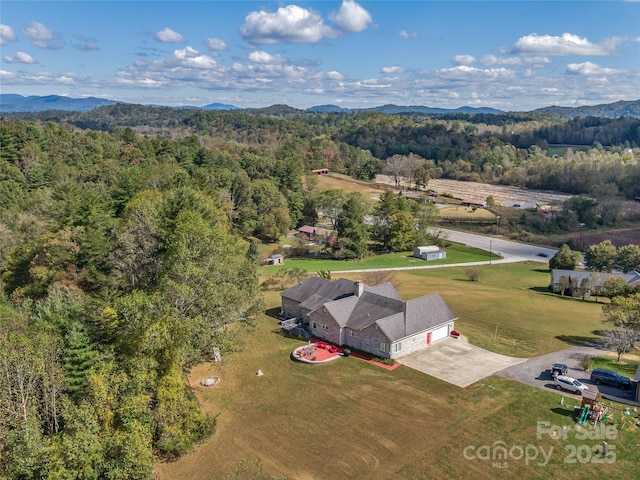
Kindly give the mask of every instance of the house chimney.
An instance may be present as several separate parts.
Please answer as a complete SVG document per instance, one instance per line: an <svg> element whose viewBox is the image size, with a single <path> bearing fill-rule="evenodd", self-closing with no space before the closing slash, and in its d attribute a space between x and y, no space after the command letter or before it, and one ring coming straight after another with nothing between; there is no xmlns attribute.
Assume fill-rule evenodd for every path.
<svg viewBox="0 0 640 480"><path fill-rule="evenodd" d="M405 338L408 334L407 333L407 303L405 300L403 303L403 310L404 330L404 334Z"/></svg>
<svg viewBox="0 0 640 480"><path fill-rule="evenodd" d="M355 281L355 288L354 292L356 296L360 297L364 291L364 283L363 283L359 281Z"/></svg>

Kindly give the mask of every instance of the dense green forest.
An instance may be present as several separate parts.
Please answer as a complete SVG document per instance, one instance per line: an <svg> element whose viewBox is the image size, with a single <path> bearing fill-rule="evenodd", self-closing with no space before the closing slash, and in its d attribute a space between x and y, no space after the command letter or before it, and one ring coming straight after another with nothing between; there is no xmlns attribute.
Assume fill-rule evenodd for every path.
<svg viewBox="0 0 640 480"><path fill-rule="evenodd" d="M0 125L0 472L11 478L149 478L155 460L182 454L215 429L215 421L200 410L183 375L194 364L211 359L215 346L226 352L238 348L238 338L261 309L254 238L273 243L291 228L315 221L321 211L335 226L340 238L330 246L336 256L363 257L372 242L382 251L410 249L438 218L429 202L413 204L387 192L375 207L356 194L316 191L310 169L324 167L365 180L397 168L415 185L426 186L432 177L528 186L580 194L553 218L539 218L538 230L578 228L579 223L614 225L621 221L620 201L640 195L640 162L631 149L640 146L640 120L562 119L543 115L480 123L461 118L417 118L365 112L353 114L305 114L277 107L266 113L214 112L117 105L85 113L60 112L4 117ZM584 151L567 150L563 156L549 156L548 143L579 143L590 142ZM373 226L364 226L363 217L370 212L375 219Z"/></svg>

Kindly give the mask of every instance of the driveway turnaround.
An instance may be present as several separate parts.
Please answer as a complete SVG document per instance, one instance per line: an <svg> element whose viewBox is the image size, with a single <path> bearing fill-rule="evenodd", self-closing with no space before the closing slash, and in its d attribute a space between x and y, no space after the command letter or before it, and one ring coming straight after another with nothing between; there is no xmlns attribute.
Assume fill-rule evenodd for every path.
<svg viewBox="0 0 640 480"><path fill-rule="evenodd" d="M568 366L567 375L576 379L585 384L591 389L598 389L604 398L633 405L639 405L635 400L636 383L632 381L632 387L626 390L606 385L595 385L590 380L590 374L583 370L583 358L588 357L601 356L610 352L602 344L595 343L588 345L573 347L556 352L529 359L522 363L506 368L497 374L536 387L546 389L555 389L554 382L551 371L551 364L556 363L562 363ZM559 394L580 398L560 389Z"/></svg>
<svg viewBox="0 0 640 480"><path fill-rule="evenodd" d="M527 359L506 356L494 353L469 344L463 336L457 339L449 337L438 342L420 351L408 354L399 358L398 361L404 365L444 381L464 388L476 382L508 367L524 362Z"/></svg>

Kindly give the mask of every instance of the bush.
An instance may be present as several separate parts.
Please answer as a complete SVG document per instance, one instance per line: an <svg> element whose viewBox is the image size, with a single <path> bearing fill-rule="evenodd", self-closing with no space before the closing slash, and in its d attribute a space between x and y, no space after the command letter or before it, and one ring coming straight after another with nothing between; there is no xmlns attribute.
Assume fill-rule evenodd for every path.
<svg viewBox="0 0 640 480"><path fill-rule="evenodd" d="M481 268L477 267L468 267L466 271L467 278L471 281L476 282L478 282L480 277L483 272Z"/></svg>

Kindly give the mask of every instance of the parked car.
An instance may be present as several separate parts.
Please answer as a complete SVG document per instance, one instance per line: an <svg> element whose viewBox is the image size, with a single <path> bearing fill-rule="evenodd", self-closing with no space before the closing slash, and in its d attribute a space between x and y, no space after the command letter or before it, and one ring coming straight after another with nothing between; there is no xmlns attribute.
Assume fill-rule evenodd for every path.
<svg viewBox="0 0 640 480"><path fill-rule="evenodd" d="M551 370L553 376L566 375L567 373L568 368L565 364L559 363L554 363Z"/></svg>
<svg viewBox="0 0 640 480"><path fill-rule="evenodd" d="M579 381L574 378L562 375L556 377L554 382L556 387L558 390L563 389L577 394L581 394L583 390L587 390L588 389L587 385L583 384Z"/></svg>
<svg viewBox="0 0 640 480"><path fill-rule="evenodd" d="M606 384L614 386L620 388L629 389L631 386L631 380L627 377L620 374L614 371L604 369L596 368L591 372L590 380L596 384Z"/></svg>

